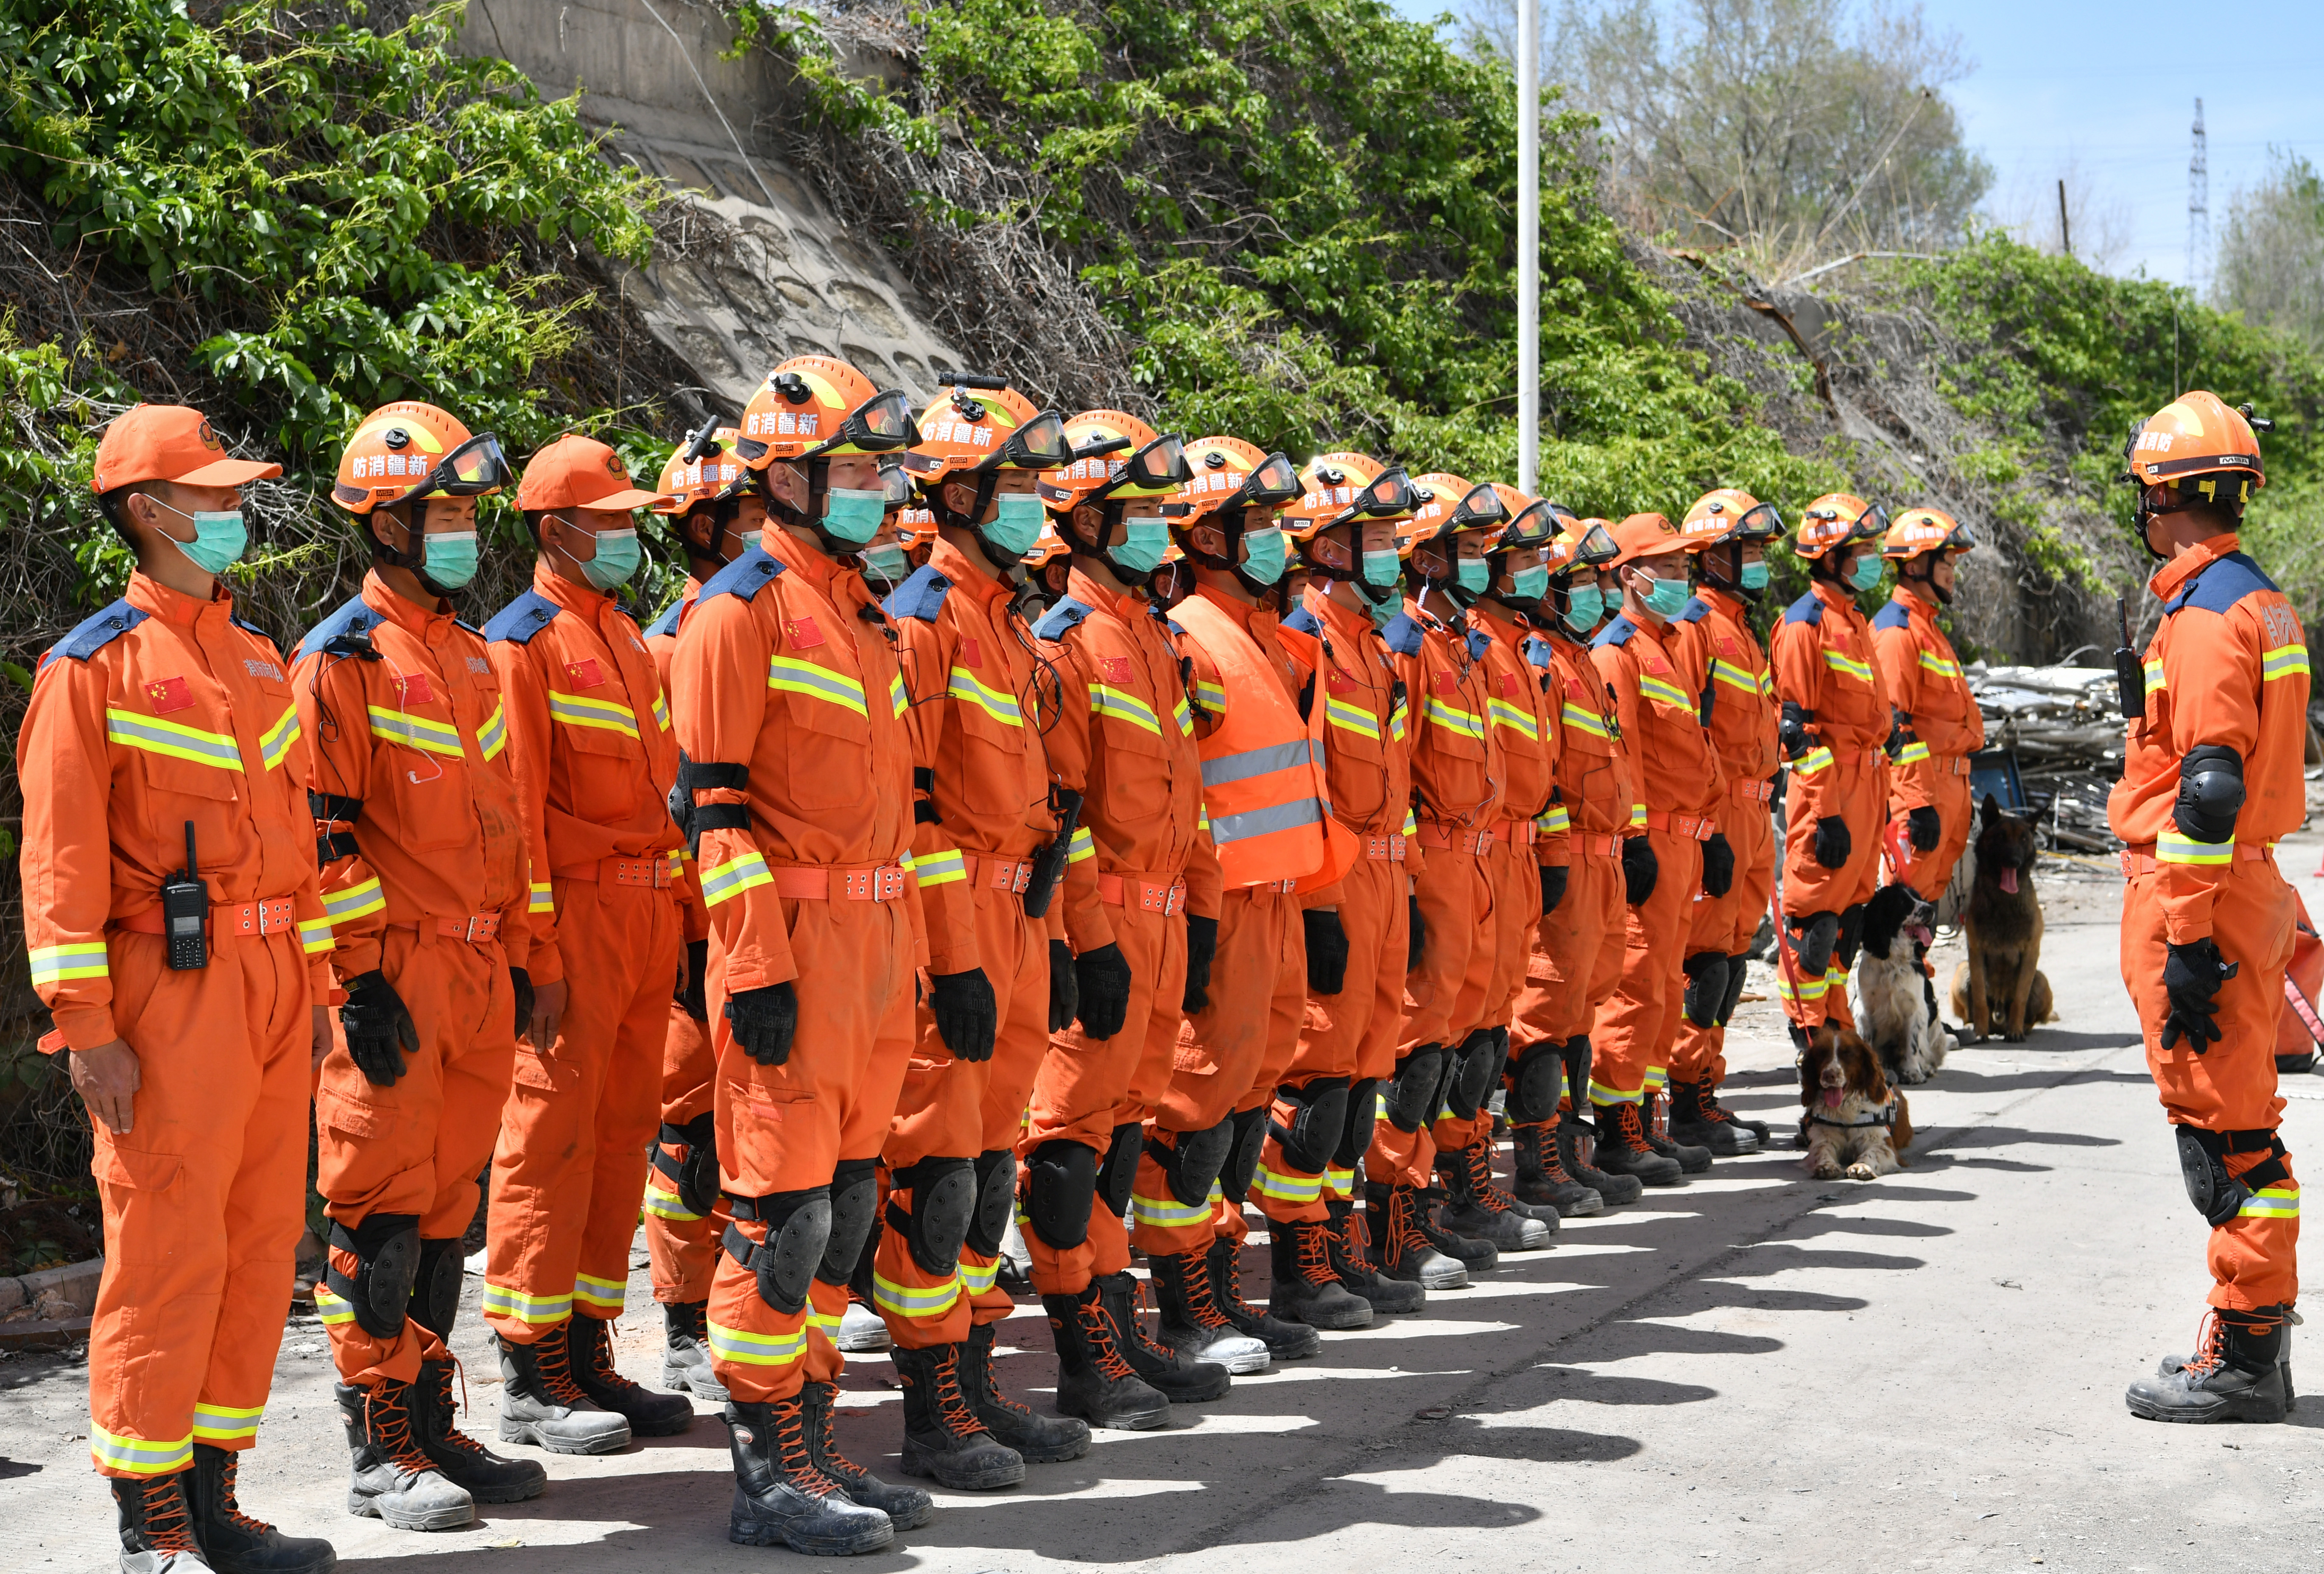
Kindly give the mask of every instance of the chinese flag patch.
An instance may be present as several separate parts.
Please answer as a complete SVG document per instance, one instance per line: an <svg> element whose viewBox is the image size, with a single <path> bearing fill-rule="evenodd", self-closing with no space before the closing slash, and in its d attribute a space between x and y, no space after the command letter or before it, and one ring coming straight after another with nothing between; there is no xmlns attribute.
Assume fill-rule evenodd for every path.
<svg viewBox="0 0 2324 1574"><path fill-rule="evenodd" d="M1128 658L1116 656L1103 656L1098 658L1102 673L1106 682L1112 684L1129 684L1132 677L1131 664Z"/></svg>
<svg viewBox="0 0 2324 1574"><path fill-rule="evenodd" d="M435 698L427 674L415 673L405 677L398 677L394 681L402 703L407 705L429 703Z"/></svg>
<svg viewBox="0 0 2324 1574"><path fill-rule="evenodd" d="M1674 670L1668 661L1658 657L1648 656L1642 663L1643 670L1649 674L1660 676L1670 675Z"/></svg>
<svg viewBox="0 0 2324 1574"><path fill-rule="evenodd" d="M981 667L981 649L979 640L973 637L964 637L959 643L959 660L966 667L975 668Z"/></svg>
<svg viewBox="0 0 2324 1574"><path fill-rule="evenodd" d="M824 644L824 636L813 616L809 615L783 621L787 639L793 647L798 649L813 648Z"/></svg>
<svg viewBox="0 0 2324 1574"><path fill-rule="evenodd" d="M600 663L593 657L567 664L567 670L576 686L581 687L600 686L605 682Z"/></svg>
<svg viewBox="0 0 2324 1574"><path fill-rule="evenodd" d="M190 708L193 703L189 685L182 677L171 677L149 682L143 686L156 713L166 713Z"/></svg>
<svg viewBox="0 0 2324 1574"><path fill-rule="evenodd" d="M1329 670L1326 676L1327 692L1331 694L1343 694L1354 692L1357 686L1353 680L1346 675L1337 670Z"/></svg>
<svg viewBox="0 0 2324 1574"><path fill-rule="evenodd" d="M1729 637L1722 636L1716 640L1718 648L1722 655L1740 657L1741 653L1738 642Z"/></svg>
<svg viewBox="0 0 2324 1574"><path fill-rule="evenodd" d="M1571 698L1577 700L1586 700L1590 698L1589 691L1578 677L1569 677L1566 680L1568 693Z"/></svg>
<svg viewBox="0 0 2324 1574"><path fill-rule="evenodd" d="M1515 695L1520 691L1520 681L1517 674L1511 673L1499 674L1500 692L1505 695Z"/></svg>
<svg viewBox="0 0 2324 1574"><path fill-rule="evenodd" d="M1439 669L1433 674L1434 686L1438 693L1451 694L1457 691L1457 680L1454 674L1448 669Z"/></svg>

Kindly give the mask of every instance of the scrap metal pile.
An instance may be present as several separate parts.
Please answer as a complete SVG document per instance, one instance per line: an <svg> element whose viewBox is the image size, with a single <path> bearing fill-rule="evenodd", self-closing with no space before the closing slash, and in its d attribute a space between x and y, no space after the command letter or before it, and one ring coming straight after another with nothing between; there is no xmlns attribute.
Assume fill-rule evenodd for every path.
<svg viewBox="0 0 2324 1574"><path fill-rule="evenodd" d="M1987 723L1987 749L2015 753L2028 807L2038 813L2041 828L2052 847L2094 853L2112 853L2121 845L2107 828L2107 796L2121 772L2126 732L2112 667L1988 666L1981 661L1969 665L1964 671Z"/></svg>

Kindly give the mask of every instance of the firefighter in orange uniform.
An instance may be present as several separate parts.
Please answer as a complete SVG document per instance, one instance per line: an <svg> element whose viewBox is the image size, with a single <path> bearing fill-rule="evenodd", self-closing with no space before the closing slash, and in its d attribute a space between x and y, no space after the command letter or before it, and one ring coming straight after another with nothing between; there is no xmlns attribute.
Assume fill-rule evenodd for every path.
<svg viewBox="0 0 2324 1574"><path fill-rule="evenodd" d="M124 594L78 625L43 656L16 750L25 803L21 862L32 982L56 1025L41 1046L62 1058L89 1113L106 1249L88 1340L90 1452L115 1502L123 1568L326 1572L336 1565L328 1542L289 1537L245 1514L235 1499L238 1456L256 1443L291 1290L309 1069L327 1046L328 929L318 891L305 801L303 732L275 645L239 618L217 576L243 553L242 486L281 467L230 458L198 410L140 404L108 424L93 475L101 511L137 559Z"/></svg>
<svg viewBox="0 0 2324 1574"><path fill-rule="evenodd" d="M712 933L706 989L717 1072L714 1111L723 1191L734 1222L724 1232L707 1315L715 1373L733 1396L726 1411L737 1489L728 1531L733 1541L831 1554L872 1551L934 1514L927 1494L882 1482L839 1456L830 1431L848 1282L876 1220L876 1165L911 1051L915 966L925 951L910 869L913 765L895 632L865 582L858 554L878 536L886 511L878 458L918 439L906 394L880 391L847 363L812 354L779 364L746 407L737 449L771 516L760 541L707 583L682 631L672 678L678 740L687 760L681 796Z"/></svg>
<svg viewBox="0 0 2324 1574"><path fill-rule="evenodd" d="M468 1523L474 1501L513 1502L542 1491L547 1474L537 1463L495 1459L452 1426L455 1367L447 1348L462 1284L461 1238L477 1210L476 1176L490 1156L512 1074L516 1031L554 1020L556 1001L533 999L526 851L503 700L481 638L454 616L453 599L476 570L476 500L511 480L497 442L430 405L403 400L369 414L341 453L332 501L358 520L374 563L359 593L308 632L292 678L313 757L307 781L341 988L340 1044L325 1063L316 1098L318 1186L332 1220L328 1277L315 1293L341 1379L337 1396L353 1456L350 1508L402 1529L432 1530ZM573 1413L549 1423L582 1434L628 1433L619 1417L599 1413L567 1376L558 1381Z"/></svg>
<svg viewBox="0 0 2324 1574"><path fill-rule="evenodd" d="M1872 632L1855 599L1879 583L1882 560L1876 546L1888 527L1886 513L1852 494L1829 494L1808 505L1792 549L1808 562L1812 589L1788 607L1772 636L1770 654L1779 703L1779 744L1789 766L1781 916L1777 925L1779 989L1796 1038L1827 1018L1851 1026L1847 981L1861 938L1862 908L1878 882L1877 833L1886 815L1885 747L1893 729L1887 697L1873 658Z"/></svg>
<svg viewBox="0 0 2324 1574"><path fill-rule="evenodd" d="M1688 669L1705 672L1704 702L1708 727L1728 780L1728 796L1718 816L1734 870L1724 894L1704 893L1692 908L1685 950L1685 984L1671 1069L1670 1132L1674 1139L1726 1157L1757 1151L1769 1135L1765 1123L1740 1120L1717 1102L1725 1073L1724 1035L1743 991L1750 947L1769 908L1775 863L1771 801L1778 760L1777 707L1768 660L1748 620L1770 578L1765 547L1784 529L1776 509L1738 489L1718 489L1696 500L1680 526L1692 545L1695 594L1676 620L1677 638L1689 646Z"/></svg>
<svg viewBox="0 0 2324 1574"><path fill-rule="evenodd" d="M1955 557L1976 547L1970 529L1939 511L1917 508L1903 512L1886 529L1882 555L1897 565L1892 599L1873 619L1874 656L1893 714L1886 851L1897 876L1932 903L1943 893L1969 840L1975 818L1969 759L1984 746L1983 717L1950 642L1936 621L1939 609L1951 605L1956 579Z"/></svg>
<svg viewBox="0 0 2324 1574"><path fill-rule="evenodd" d="M2189 1198L2211 1227L2207 1262L2215 1282L2197 1348L2131 1384L2126 1400L2134 1415L2172 1422L2281 1421L2290 1406L2289 1325L2296 1320L2299 1186L2278 1128L2282 1110L2273 1057L2297 904L2276 865L2273 844L2302 824L2310 663L2301 623L2283 594L2240 548L2236 532L2248 499L2264 482L2254 420L2200 390L2169 403L2135 430L2125 456L2138 497L2135 526L2148 554L2163 563L2148 583L2163 615L2144 653L2144 713L2130 723L2123 772L2108 804L2127 882L2120 930L2122 973L2144 1028L2149 1067L2174 1135Z"/></svg>

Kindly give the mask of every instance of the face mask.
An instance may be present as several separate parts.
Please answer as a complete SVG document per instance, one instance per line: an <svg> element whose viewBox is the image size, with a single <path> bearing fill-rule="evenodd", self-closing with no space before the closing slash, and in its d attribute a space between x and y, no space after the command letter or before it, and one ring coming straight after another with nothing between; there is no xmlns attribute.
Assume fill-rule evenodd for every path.
<svg viewBox="0 0 2324 1574"><path fill-rule="evenodd" d="M894 542L865 548L860 555L867 575L891 585L899 584L908 575L908 563L903 548Z"/></svg>
<svg viewBox="0 0 2324 1574"><path fill-rule="evenodd" d="M1569 606L1563 616L1568 628L1577 632L1584 632L1596 626L1602 617L1604 610L1604 598L1601 590L1594 585L1572 589L1568 595Z"/></svg>
<svg viewBox="0 0 2324 1574"><path fill-rule="evenodd" d="M868 542L877 534L884 520L886 509L885 492L881 489L833 489L826 493L826 511L820 523L824 531L835 538L858 547Z"/></svg>
<svg viewBox="0 0 2324 1574"><path fill-rule="evenodd" d="M1507 599L1523 602L1536 602L1546 593L1550 573L1545 566L1536 565L1517 570L1511 576L1512 587L1506 594Z"/></svg>
<svg viewBox="0 0 2324 1574"><path fill-rule="evenodd" d="M1860 592L1871 590L1879 582L1883 570L1884 560L1877 555L1865 553L1858 556L1850 573L1849 581L1853 588Z"/></svg>
<svg viewBox="0 0 2324 1574"><path fill-rule="evenodd" d="M1482 594L1489 585L1492 576L1490 565L1483 558L1462 558L1455 562L1455 583L1460 589L1471 594Z"/></svg>
<svg viewBox="0 0 2324 1574"><path fill-rule="evenodd" d="M1767 587L1771 580L1771 566L1764 562L1743 564L1739 577L1739 585L1746 590L1760 590Z"/></svg>
<svg viewBox="0 0 2324 1574"><path fill-rule="evenodd" d="M1375 629L1383 630L1403 612L1401 598L1390 596L1379 603L1367 603L1367 608Z"/></svg>
<svg viewBox="0 0 2324 1574"><path fill-rule="evenodd" d="M1150 575L1159 565L1170 540L1167 524L1159 518L1130 518L1124 520L1124 539L1107 550L1106 557L1113 566L1132 576Z"/></svg>
<svg viewBox="0 0 2324 1574"><path fill-rule="evenodd" d="M478 535L472 530L423 536L424 550L421 572L429 582L447 590L457 590L471 583L478 566Z"/></svg>
<svg viewBox="0 0 2324 1574"><path fill-rule="evenodd" d="M600 592L610 593L628 582L636 571L641 558L641 547L635 529L596 533L595 556L580 565L587 582Z"/></svg>
<svg viewBox="0 0 2324 1574"><path fill-rule="evenodd" d="M1378 589L1392 587L1402 575L1402 559L1394 548L1375 551L1366 551L1361 554L1360 575L1363 583Z"/></svg>
<svg viewBox="0 0 2324 1574"><path fill-rule="evenodd" d="M1279 527L1268 527L1247 531L1242 538L1246 560L1240 566L1241 571L1250 581L1262 585L1272 585L1281 578L1287 563L1287 541Z"/></svg>
<svg viewBox="0 0 2324 1574"><path fill-rule="evenodd" d="M1665 621L1676 616L1683 608L1692 593L1683 580L1656 578L1643 597L1648 610L1657 617Z"/></svg>
<svg viewBox="0 0 2324 1574"><path fill-rule="evenodd" d="M191 542L173 542L196 566L209 575L217 575L242 557L247 546L247 531L240 511L186 513L155 499L156 504L194 522L197 536Z"/></svg>
<svg viewBox="0 0 2324 1574"><path fill-rule="evenodd" d="M1037 494L1028 493L1001 493L997 499L997 514L993 520L978 528L986 540L1003 556L1020 557L1038 544L1045 515L1044 505Z"/></svg>

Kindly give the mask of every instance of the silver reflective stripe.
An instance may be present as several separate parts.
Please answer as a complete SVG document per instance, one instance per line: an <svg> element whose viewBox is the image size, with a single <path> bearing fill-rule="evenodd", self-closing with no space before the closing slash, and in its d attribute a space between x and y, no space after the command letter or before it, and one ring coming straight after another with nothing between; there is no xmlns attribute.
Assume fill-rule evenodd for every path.
<svg viewBox="0 0 2324 1574"><path fill-rule="evenodd" d="M1214 787L1252 778L1308 762L1314 759L1310 740L1304 737L1291 742L1222 756L1202 762L1202 778L1205 787Z"/></svg>
<svg viewBox="0 0 2324 1574"><path fill-rule="evenodd" d="M1313 797L1230 815L1213 815L1210 828L1214 843L1222 844L1247 838L1287 830L1319 822L1323 818L1323 809Z"/></svg>

